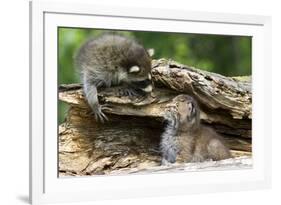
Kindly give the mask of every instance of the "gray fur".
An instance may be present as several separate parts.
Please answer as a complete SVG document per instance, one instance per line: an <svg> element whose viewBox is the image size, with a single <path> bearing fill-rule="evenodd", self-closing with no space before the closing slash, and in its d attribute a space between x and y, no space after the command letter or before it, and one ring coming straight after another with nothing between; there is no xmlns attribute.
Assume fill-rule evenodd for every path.
<svg viewBox="0 0 281 205"><path fill-rule="evenodd" d="M162 163L163 165L167 165L169 163L174 163L176 160L177 155L179 150L178 149L176 141L176 137L178 130L178 122L179 122L178 118L178 114L174 112L166 112L165 115L165 117L167 124L165 129L161 136L160 151L161 149L162 157Z"/></svg>
<svg viewBox="0 0 281 205"><path fill-rule="evenodd" d="M75 58L75 63L81 74L81 78L85 95L87 100L95 115L96 119L102 122L107 119L103 111L110 108L106 106L100 106L97 95L99 87L110 87L120 85L124 85L124 90L121 94L135 95L144 94L142 91L146 91L151 89L144 89L151 84L151 79L147 82L151 68L151 58L145 49L135 41L129 38L123 36L112 34L105 34L97 38L88 40L85 44L82 45ZM139 72L129 73L129 69L133 66L138 66L141 70Z"/></svg>

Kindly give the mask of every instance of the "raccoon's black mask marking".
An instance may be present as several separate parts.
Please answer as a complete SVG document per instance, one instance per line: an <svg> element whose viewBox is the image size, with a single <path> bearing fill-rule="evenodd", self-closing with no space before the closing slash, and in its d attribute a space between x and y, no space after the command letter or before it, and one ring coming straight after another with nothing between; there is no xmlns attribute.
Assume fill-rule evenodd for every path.
<svg viewBox="0 0 281 205"><path fill-rule="evenodd" d="M146 80L140 81L136 81L132 82L132 84L133 86L141 89L142 88L146 88L147 86L152 84L151 80L147 79Z"/></svg>

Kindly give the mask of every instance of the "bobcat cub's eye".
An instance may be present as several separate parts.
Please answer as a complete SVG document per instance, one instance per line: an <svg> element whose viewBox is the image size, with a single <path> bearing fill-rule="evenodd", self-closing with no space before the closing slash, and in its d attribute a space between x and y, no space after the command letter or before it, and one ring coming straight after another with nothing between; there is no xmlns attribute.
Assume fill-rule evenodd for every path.
<svg viewBox="0 0 281 205"><path fill-rule="evenodd" d="M130 67L129 72L130 73L137 73L141 70L140 69L139 67L135 65L135 66Z"/></svg>

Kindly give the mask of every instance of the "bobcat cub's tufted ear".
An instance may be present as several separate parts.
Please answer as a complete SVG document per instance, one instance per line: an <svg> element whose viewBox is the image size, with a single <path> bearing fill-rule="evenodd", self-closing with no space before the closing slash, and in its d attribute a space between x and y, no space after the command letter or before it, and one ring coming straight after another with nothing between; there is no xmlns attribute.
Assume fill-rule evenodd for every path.
<svg viewBox="0 0 281 205"><path fill-rule="evenodd" d="M137 66L132 66L129 70L130 73L136 73L140 71L140 68Z"/></svg>

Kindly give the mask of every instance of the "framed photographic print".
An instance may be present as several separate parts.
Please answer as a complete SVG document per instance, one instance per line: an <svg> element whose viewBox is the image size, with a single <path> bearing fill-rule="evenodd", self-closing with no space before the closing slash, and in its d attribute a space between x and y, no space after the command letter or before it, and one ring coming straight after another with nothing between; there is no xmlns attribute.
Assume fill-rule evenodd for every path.
<svg viewBox="0 0 281 205"><path fill-rule="evenodd" d="M30 200L32 204L153 196L245 190L271 187L271 129L270 125L271 113L271 85L269 76L271 71L271 17L248 15L228 14L150 9L107 7L89 4L36 1L30 3L30 105L31 109L30 122Z"/></svg>

